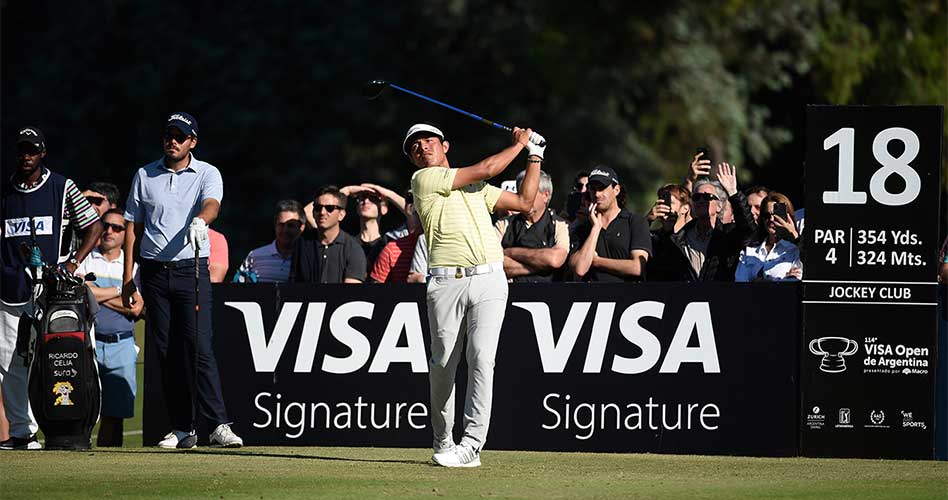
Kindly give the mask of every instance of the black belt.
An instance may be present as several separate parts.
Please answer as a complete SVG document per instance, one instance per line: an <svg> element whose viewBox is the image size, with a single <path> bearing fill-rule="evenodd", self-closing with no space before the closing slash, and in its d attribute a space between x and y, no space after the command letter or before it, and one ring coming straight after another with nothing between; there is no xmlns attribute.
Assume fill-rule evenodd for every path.
<svg viewBox="0 0 948 500"><path fill-rule="evenodd" d="M95 333L95 339L104 343L116 343L122 340L133 337L134 333L130 331L116 334Z"/></svg>
<svg viewBox="0 0 948 500"><path fill-rule="evenodd" d="M195 261L192 257L191 259L184 259L176 261L164 262L148 259L143 259L143 264L159 266L164 269L194 268ZM208 258L206 257L199 258L199 263L203 264L207 264Z"/></svg>

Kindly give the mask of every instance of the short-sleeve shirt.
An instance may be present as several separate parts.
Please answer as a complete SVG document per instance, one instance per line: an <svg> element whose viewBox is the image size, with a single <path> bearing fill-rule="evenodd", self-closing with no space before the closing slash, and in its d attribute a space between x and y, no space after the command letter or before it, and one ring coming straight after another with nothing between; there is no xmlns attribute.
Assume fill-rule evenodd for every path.
<svg viewBox="0 0 948 500"><path fill-rule="evenodd" d="M376 260L370 275L373 280L382 283L406 283L411 267L413 254L418 237L418 233L411 233L403 238L389 242L383 249Z"/></svg>
<svg viewBox="0 0 948 500"><path fill-rule="evenodd" d="M555 242L552 248L561 248L568 251L570 249L569 230L566 221L557 217L552 222L554 225L554 236ZM502 218L495 223L495 227L500 238L502 239L507 230L510 221L509 218ZM526 223L527 229L533 225L528 219Z"/></svg>
<svg viewBox="0 0 948 500"><path fill-rule="evenodd" d="M211 164L199 160L191 154L189 166L177 172L166 167L162 158L140 168L134 177L127 201L124 217L129 221L143 224L144 228L141 245L141 257L166 262L182 260L193 258L193 251L186 239L187 229L193 218L199 214L204 201L210 199L221 201L223 197L223 182L219 170ZM210 249L204 246L199 252L199 257L210 257Z"/></svg>
<svg viewBox="0 0 948 500"><path fill-rule="evenodd" d="M225 266L229 266L229 249L227 241L223 234L208 227L209 244L210 248L209 264L219 264Z"/></svg>
<svg viewBox="0 0 948 500"><path fill-rule="evenodd" d="M95 285L101 288L114 288L123 286L124 260L124 253L120 253L119 257L115 260L110 261L97 249L93 249L77 268L76 275L83 276L90 272L96 274ZM106 307L100 307L95 321L97 333L121 333L133 331L134 321L118 312ZM133 279L137 289L141 289L138 264L136 262L133 267Z"/></svg>
<svg viewBox="0 0 948 500"><path fill-rule="evenodd" d="M294 254L290 282L319 283L343 283L346 278L365 281L366 273L366 264L365 255L358 240L344 231L340 231L337 237L327 245L322 244L317 231L306 231L299 237Z"/></svg>
<svg viewBox="0 0 948 500"><path fill-rule="evenodd" d="M410 272L426 275L428 272L428 251L427 242L424 233L420 233L416 242L414 252L412 256Z"/></svg>
<svg viewBox="0 0 948 500"><path fill-rule="evenodd" d="M278 283L287 282L289 278L292 261L292 255L285 258L279 253L275 241L267 245L255 249L250 252L244 260L239 269L239 272L256 274L258 282L267 283Z"/></svg>
<svg viewBox="0 0 948 500"><path fill-rule="evenodd" d="M642 250L651 255L651 237L648 225L643 217L634 214L623 208L607 228L600 231L596 247L596 253L601 257L612 259L631 259L631 250ZM591 268L588 273L583 277L584 281L609 282L622 282L635 280ZM582 247L591 231L591 223L586 221L577 227L575 232L571 236L571 249L575 251Z"/></svg>
<svg viewBox="0 0 948 500"><path fill-rule="evenodd" d="M499 263L503 261L503 250L490 216L503 190L484 182L477 182L456 189L452 187L457 170L443 167L428 167L417 170L412 177L411 185L417 211L428 243L430 268L447 267L469 267L490 263Z"/></svg>

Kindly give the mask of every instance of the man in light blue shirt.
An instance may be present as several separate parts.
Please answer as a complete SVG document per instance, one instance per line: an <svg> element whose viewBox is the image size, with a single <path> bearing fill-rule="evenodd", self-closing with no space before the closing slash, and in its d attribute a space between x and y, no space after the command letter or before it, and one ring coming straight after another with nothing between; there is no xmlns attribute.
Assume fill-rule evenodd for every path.
<svg viewBox="0 0 948 500"><path fill-rule="evenodd" d="M223 180L217 168L194 157L192 153L198 142L198 122L188 113L176 112L167 117L163 141L164 157L140 168L133 179L126 206L125 255L140 256L142 295L147 304L146 321L150 337L157 344L162 368L162 384L172 429L158 445L163 448L191 448L196 445L193 410L199 410L213 430L209 439L212 445L239 447L243 441L231 430L223 400L219 375L212 347L211 307L212 301L208 260L209 254L208 227L218 216L223 195ZM134 301L133 258L125 261L122 298L126 308ZM195 260L197 256L199 292L195 298ZM194 406L190 391L195 388L198 392ZM197 374L193 374L196 356Z"/></svg>

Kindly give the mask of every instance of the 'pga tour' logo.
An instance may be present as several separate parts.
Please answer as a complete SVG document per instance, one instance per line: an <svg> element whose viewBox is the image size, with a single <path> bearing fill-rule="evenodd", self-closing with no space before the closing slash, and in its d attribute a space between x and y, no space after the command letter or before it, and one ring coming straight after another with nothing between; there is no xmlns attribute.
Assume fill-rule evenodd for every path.
<svg viewBox="0 0 948 500"><path fill-rule="evenodd" d="M812 340L809 344L809 349L812 354L822 356L820 366L820 370L828 373L838 373L846 370L846 366L844 357L854 354L858 349L858 344L856 341L842 337L822 337Z"/></svg>

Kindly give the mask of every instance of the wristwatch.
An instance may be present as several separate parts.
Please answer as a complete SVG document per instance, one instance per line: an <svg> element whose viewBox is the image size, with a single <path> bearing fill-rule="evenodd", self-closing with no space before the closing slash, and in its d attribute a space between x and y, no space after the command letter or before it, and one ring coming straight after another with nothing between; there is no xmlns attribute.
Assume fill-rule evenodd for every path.
<svg viewBox="0 0 948 500"><path fill-rule="evenodd" d="M73 256L69 258L67 262L73 264L78 267L80 264L78 260Z"/></svg>

